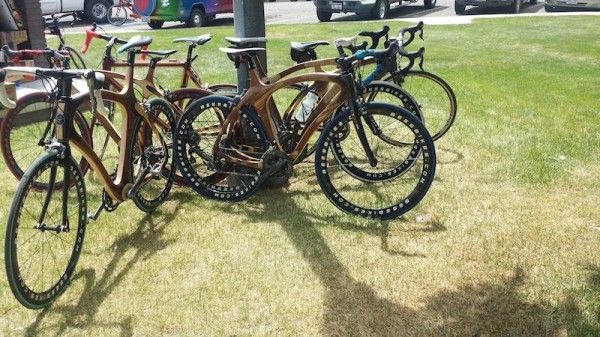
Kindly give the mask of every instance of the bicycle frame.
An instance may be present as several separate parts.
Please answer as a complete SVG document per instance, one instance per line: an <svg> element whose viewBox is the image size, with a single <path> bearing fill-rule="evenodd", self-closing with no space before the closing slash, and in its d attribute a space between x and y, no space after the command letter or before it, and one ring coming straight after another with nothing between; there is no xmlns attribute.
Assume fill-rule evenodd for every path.
<svg viewBox="0 0 600 337"><path fill-rule="evenodd" d="M200 77L193 68L192 63L198 56L193 56L193 49L197 46L203 44L211 39L209 33L195 38L197 43L192 43L188 49L185 61L173 60L166 60L157 64L157 67L164 68L182 68L182 73L181 80L179 84L179 88L185 88L192 84L199 88L207 89L207 87L202 81ZM95 27L91 29L87 27L85 42L80 52L84 53L87 51L89 44L92 38L97 38L107 41L102 62L102 70L113 70L114 68L127 67L127 61L116 59L112 56L112 49L115 43L124 44L128 42L113 36L104 35L94 31ZM136 66L149 66L151 61L136 61ZM179 42L185 42L186 38L181 38Z"/></svg>
<svg viewBox="0 0 600 337"><path fill-rule="evenodd" d="M133 61L135 54L130 52L128 58L131 64L125 76L125 84L120 92L112 92L104 89L93 91L97 107L94 115L99 123L107 130L113 140L119 144L119 162L115 178L113 179L92 147L75 132L73 126L73 121L77 108L84 104L88 104L90 97L89 92L81 92L70 95L72 84L72 79L59 79L59 94L58 107L54 121L57 142L65 146L66 155L70 156L71 147L79 151L95 172L104 188L111 198L118 201L124 201L129 199L127 195L134 183L129 179L132 175L127 164L132 156L128 145L134 140L132 132L136 118L143 118L154 131L158 133L157 128L143 108L132 93L134 85L133 75L134 71ZM102 103L103 99L114 101L123 107L122 125L119 133L114 126L105 116L107 112ZM5 67L6 71L25 74L35 74L38 68L24 67ZM8 102L2 102L5 106Z"/></svg>
<svg viewBox="0 0 600 337"><path fill-rule="evenodd" d="M275 142L279 150L283 150L283 146L277 131L280 116L271 103L272 95L280 89L299 83L310 82L316 83L323 93L319 102L314 109L318 114L311 114L302 130L298 141L290 152L286 151L291 160L294 161L299 158L310 138L321 124L329 118L337 109L356 95L353 75L349 73L335 73L322 71L322 67L330 64L330 60L318 60L295 65L272 77L266 77L256 55L251 53L259 48L239 49L229 49L223 48L222 51L234 54L242 53L248 64L250 85L224 122L221 128L213 149L215 153L233 163L242 163L246 166L261 169L262 165L260 160L252 159L238 152L242 159L223 153L218 150L219 139L225 135L227 129L234 126L241 111L247 106L251 106L257 113L265 128L267 138ZM315 72L297 75L288 78L287 75L309 68L314 68ZM300 95L294 99L293 107L301 99Z"/></svg>

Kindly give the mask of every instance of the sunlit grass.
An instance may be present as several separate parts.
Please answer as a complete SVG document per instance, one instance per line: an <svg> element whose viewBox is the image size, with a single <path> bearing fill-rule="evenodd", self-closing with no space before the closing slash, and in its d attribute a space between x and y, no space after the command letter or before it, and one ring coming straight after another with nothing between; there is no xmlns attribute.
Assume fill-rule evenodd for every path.
<svg viewBox="0 0 600 337"><path fill-rule="evenodd" d="M16 304L4 276L0 277L0 335L306 335L429 336L600 336L600 179L600 105L597 94L599 49L596 17L519 17L476 21L468 26L425 26L426 69L443 77L455 89L459 109L456 123L436 145L438 160L436 178L428 195L417 208L394 222L374 222L342 214L324 197L315 178L311 160L297 166L289 187L261 191L244 203L231 204L205 200L185 188L175 188L170 199L151 216L140 212L129 202L89 225L82 255L71 287L46 311L28 311ZM337 25L267 26L269 71L277 71L291 65L288 41L327 40L364 30L381 28L381 22L352 22ZM233 35L233 27L210 27L199 29L173 29L153 31L154 49L172 49L171 38L212 33L214 40L199 48L202 52L194 66L208 83L235 82L235 67L216 47L227 45L222 37ZM4 222L16 183L5 169L0 174L0 218ZM98 60L103 49L101 41L94 41L86 60ZM98 186L90 183L94 196L89 203L90 210L98 205ZM321 57L336 55L333 47L319 47ZM69 35L70 44L79 45L84 36ZM393 27L405 27L406 23L388 22Z"/></svg>

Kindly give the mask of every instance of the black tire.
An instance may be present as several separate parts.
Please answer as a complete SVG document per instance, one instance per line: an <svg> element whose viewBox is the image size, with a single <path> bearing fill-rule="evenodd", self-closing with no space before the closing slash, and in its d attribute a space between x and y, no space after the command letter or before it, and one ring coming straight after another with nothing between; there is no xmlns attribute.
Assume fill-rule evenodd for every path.
<svg viewBox="0 0 600 337"><path fill-rule="evenodd" d="M46 92L35 92L22 97L18 100L15 108L8 110L5 114L0 127L1 141L0 145L4 160L9 170L18 181L22 178L27 167L39 156L45 152L44 146L50 142L53 137L51 128L47 131L52 102ZM85 141L91 144L91 133L87 123L80 110L74 117L76 129ZM82 157L78 155L80 165L84 173L88 171L89 165Z"/></svg>
<svg viewBox="0 0 600 337"><path fill-rule="evenodd" d="M110 3L106 0L91 0L86 2L85 9L85 17L90 21L98 23L104 23L108 22L108 10L112 3Z"/></svg>
<svg viewBox="0 0 600 337"><path fill-rule="evenodd" d="M317 18L318 18L320 22L328 22L330 21L332 16L332 12L328 12L316 10Z"/></svg>
<svg viewBox="0 0 600 337"><path fill-rule="evenodd" d="M529 3L532 4L532 5L537 3L539 1L537 0L530 0Z"/></svg>
<svg viewBox="0 0 600 337"><path fill-rule="evenodd" d="M203 10L199 8L194 8L191 13L190 16L186 22L187 26L190 27L203 27L206 23L206 18L205 18Z"/></svg>
<svg viewBox="0 0 600 337"><path fill-rule="evenodd" d="M87 69L87 67L83 58L79 52L73 48L69 46L63 46L64 51L65 50L69 53L70 59L69 66L70 68L79 69Z"/></svg>
<svg viewBox="0 0 600 337"><path fill-rule="evenodd" d="M375 5L372 9L370 14L371 18L375 19L376 20L382 20L387 18L389 12L390 6L388 0L377 0L376 4Z"/></svg>
<svg viewBox="0 0 600 337"><path fill-rule="evenodd" d="M112 6L110 7L109 7L107 16L108 22L115 26L120 26L124 24L127 20L128 18L126 7L122 6Z"/></svg>
<svg viewBox="0 0 600 337"><path fill-rule="evenodd" d="M217 92L221 95L227 95L233 97L237 94L237 86L224 84L222 85L217 85L214 87L209 87L210 91L194 88L182 88L174 90L168 95L168 99L175 111L176 120L178 120L181 115L192 103L201 98L210 95L211 92ZM174 179L174 183L178 185L186 185L185 181L177 169Z"/></svg>
<svg viewBox="0 0 600 337"><path fill-rule="evenodd" d="M61 160L57 151L49 151L41 156L32 164L23 177L13 198L8 217L5 240L5 265L10 287L17 300L27 308L40 309L48 306L66 289L72 277L82 249L87 221L86 193L83 175L75 161L71 158ZM33 188L37 184L50 185L53 171L56 180L64 181L65 172L69 172L71 183L58 186L54 182L55 188L43 189ZM69 230L59 230L64 215L68 220ZM66 214L63 214L63 191L68 196ZM41 222L38 218L42 214L43 204L47 200L49 205ZM65 163L69 163L70 171L65 170ZM41 223L46 227L40 228L33 226ZM68 190L62 191L66 185Z"/></svg>
<svg viewBox="0 0 600 337"><path fill-rule="evenodd" d="M174 146L175 161L188 186L201 195L213 199L229 201L242 201L256 192L259 186L258 181L262 171L235 164L221 162L214 157L213 150L217 135L224 125L223 116L228 116L234 106L233 98L225 96L213 95L198 100L188 107L180 119L175 133ZM231 155L235 155L236 150L243 150L245 155L259 159L266 149L264 132L257 115L253 112L244 110L240 114L235 126L231 128L231 136L221 144L229 149Z"/></svg>
<svg viewBox="0 0 600 337"><path fill-rule="evenodd" d="M175 116L169 103L165 99L155 98L148 102L147 112L150 117L150 123L142 119L137 120L133 129L134 141L129 144L132 157L130 172L134 175L132 180L140 183L131 197L138 208L145 212L151 212L166 200L172 187L176 169L174 164L172 134L176 124ZM158 130L152 130L153 125Z"/></svg>
<svg viewBox="0 0 600 337"><path fill-rule="evenodd" d="M515 0L510 6L510 11L514 14L519 14L521 9L521 0Z"/></svg>
<svg viewBox="0 0 600 337"><path fill-rule="evenodd" d="M367 114L380 119L390 119L380 124L389 126L393 120L396 125L397 139L400 138L399 133L403 133L405 142L412 144L404 147L396 146L383 141L378 137L363 123L365 135L377 161L375 167L369 164L353 123L351 114L349 109L344 110L325 127L317 145L315 160L315 171L322 190L331 202L344 212L364 217L385 220L396 218L415 207L427 193L435 175L436 158L433 141L422 123L413 115L404 109L387 104L377 103L366 103ZM342 148L346 158L350 158L351 165L345 166L336 157L337 147ZM401 161L408 158L408 162ZM370 177L366 181L363 177Z"/></svg>
<svg viewBox="0 0 600 337"><path fill-rule="evenodd" d="M159 29L163 27L164 21L162 20L150 20L150 22L148 22L148 25L153 29Z"/></svg>
<svg viewBox="0 0 600 337"><path fill-rule="evenodd" d="M462 15L464 14L466 9L466 5L458 4L460 3L455 2L454 5L455 13L458 15Z"/></svg>
<svg viewBox="0 0 600 337"><path fill-rule="evenodd" d="M427 9L433 9L435 6L437 2L437 0L424 0L424 7Z"/></svg>
<svg viewBox="0 0 600 337"><path fill-rule="evenodd" d="M456 97L450 85L437 75L424 71L410 70L404 75L399 74L394 77L387 77L386 81L393 82L403 87L418 104L420 113L425 124L434 141L439 139L446 134L452 125L456 117L457 111L457 102Z"/></svg>

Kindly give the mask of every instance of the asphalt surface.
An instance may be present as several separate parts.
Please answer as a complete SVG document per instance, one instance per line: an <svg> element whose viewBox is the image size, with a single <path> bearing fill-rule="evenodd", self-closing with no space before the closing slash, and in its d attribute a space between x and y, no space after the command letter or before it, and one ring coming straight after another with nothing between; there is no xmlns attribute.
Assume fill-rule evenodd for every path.
<svg viewBox="0 0 600 337"><path fill-rule="evenodd" d="M546 13L544 9L544 1L540 0L535 4L524 3L520 14L510 14L508 8L491 8L467 7L465 15L455 15L454 10L454 0L437 0L436 6L432 9L425 9L422 0L402 6L392 5L389 13L388 20L412 21L423 21L427 24L469 24L473 19L491 17L510 16L523 17L539 15L549 15L553 16L564 15L600 15L600 12L562 13ZM278 0L280 1L264 3L266 25L277 24L294 24L319 23L314 5L312 1L301 0L294 2ZM100 25L106 32L119 32L152 30L147 24L139 20L135 21L130 20L120 27L115 27L108 23ZM371 20L368 16L349 13L345 14L333 14L331 22L346 22ZM233 14L219 14L214 21L210 22L208 26L233 26ZM69 32L80 32L91 24L85 22L77 22L71 27L67 26L65 30ZM163 29L186 27L183 23L174 22L165 22Z"/></svg>

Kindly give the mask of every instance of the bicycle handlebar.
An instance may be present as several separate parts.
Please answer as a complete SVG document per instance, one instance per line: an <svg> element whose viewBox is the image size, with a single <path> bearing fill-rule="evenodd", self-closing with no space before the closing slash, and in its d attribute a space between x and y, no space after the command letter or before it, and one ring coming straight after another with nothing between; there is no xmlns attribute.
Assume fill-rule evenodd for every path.
<svg viewBox="0 0 600 337"><path fill-rule="evenodd" d="M423 35L423 28L424 24L423 21L419 21L417 25L404 28L399 31L398 35L399 39L403 41L401 46L405 47L409 45L414 39L416 33L418 32L421 40L424 40ZM411 34L410 35L409 39L405 41L403 36L407 33Z"/></svg>
<svg viewBox="0 0 600 337"><path fill-rule="evenodd" d="M22 56L35 56L42 55L46 57L56 57L61 60L64 60L70 57L67 51L59 51L48 48L44 49L37 50L27 49L13 50L7 45L2 46L2 52L9 58L15 62L19 62Z"/></svg>
<svg viewBox="0 0 600 337"><path fill-rule="evenodd" d="M86 34L83 46L80 53L85 54L87 51L92 38L98 38L107 41L105 55L105 57L110 56L110 51L115 44L123 45L128 43L128 41L115 36L106 35L96 32L97 24L93 23L91 28L86 28L85 32ZM149 45L146 45L141 47L142 50L146 50ZM146 59L146 55L142 54L140 59L144 60Z"/></svg>
<svg viewBox="0 0 600 337"><path fill-rule="evenodd" d="M362 36L370 37L372 41L371 45L368 49L376 49L378 45L379 41L380 38L385 36L385 41L389 40L388 39L388 33L390 29L390 27L386 25L379 31L365 31L361 32L357 35Z"/></svg>
<svg viewBox="0 0 600 337"><path fill-rule="evenodd" d="M8 97L5 86L5 81L7 73L12 73L26 75L31 75L45 77L50 77L58 79L69 79L80 78L85 79L88 86L92 102L93 112L96 113L103 105L100 88L101 90L103 88L105 79L104 74L92 70L64 69L29 67L6 67L0 70L0 103L4 106L10 108L16 107L16 103Z"/></svg>
<svg viewBox="0 0 600 337"><path fill-rule="evenodd" d="M353 68L353 63L356 61L363 60L367 57L373 57L376 61L376 69L363 80L363 85L367 85L376 78L380 77L381 74L384 69L384 61L400 51L401 48L397 40L390 40L389 46L383 50L373 50L375 49L360 50L350 56L341 56L337 61L339 68L343 71L347 71ZM347 39L343 39L342 43L347 42ZM338 45L337 39L334 43Z"/></svg>
<svg viewBox="0 0 600 337"><path fill-rule="evenodd" d="M122 45L127 43L129 41L118 38L118 37L113 36L105 35L99 33L95 31L96 25L91 29L87 27L85 31L86 35L83 46L82 45L81 53L85 54L87 51L92 38L98 38L106 41L109 42L114 39L113 43L120 44Z"/></svg>

